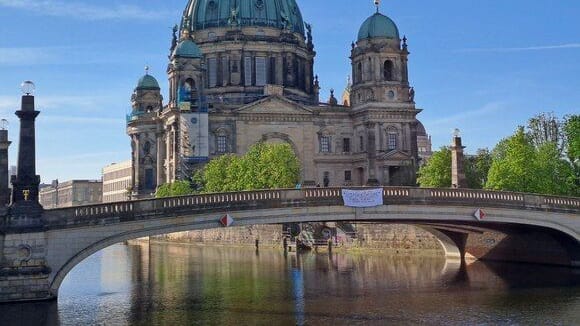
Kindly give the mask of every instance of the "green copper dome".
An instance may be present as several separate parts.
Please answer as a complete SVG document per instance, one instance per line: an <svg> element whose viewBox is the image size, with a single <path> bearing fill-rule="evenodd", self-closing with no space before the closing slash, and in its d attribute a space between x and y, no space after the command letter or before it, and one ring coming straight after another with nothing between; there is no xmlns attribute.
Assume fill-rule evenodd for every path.
<svg viewBox="0 0 580 326"><path fill-rule="evenodd" d="M200 58L202 57L202 53L197 44L190 40L185 40L180 42L179 43L175 50L174 55L178 57L193 58Z"/></svg>
<svg viewBox="0 0 580 326"><path fill-rule="evenodd" d="M359 41L364 39L371 38L381 38L400 39L399 35L399 31L396 25L393 20L386 16L377 12L367 19L365 21L362 25L359 31L358 36Z"/></svg>
<svg viewBox="0 0 580 326"><path fill-rule="evenodd" d="M214 27L249 26L255 26L270 27L289 30L304 35L304 24L300 10L297 5L295 0L190 0L184 13L183 27L189 27L190 31L196 31Z"/></svg>
<svg viewBox="0 0 580 326"><path fill-rule="evenodd" d="M156 79L149 75L147 74L145 75L139 79L138 84L136 89L139 90L159 90L160 88L158 83Z"/></svg>

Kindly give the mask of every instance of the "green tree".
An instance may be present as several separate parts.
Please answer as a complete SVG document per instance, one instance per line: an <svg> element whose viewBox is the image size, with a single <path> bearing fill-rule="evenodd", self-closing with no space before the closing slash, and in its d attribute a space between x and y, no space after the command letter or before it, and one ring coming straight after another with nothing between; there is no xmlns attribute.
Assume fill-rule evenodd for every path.
<svg viewBox="0 0 580 326"><path fill-rule="evenodd" d="M190 194L194 193L194 189L191 186L189 181L185 180L180 180L182 181L177 181L159 186L156 192L156 198L172 197L177 196L181 196Z"/></svg>
<svg viewBox="0 0 580 326"><path fill-rule="evenodd" d="M475 156L467 156L465 160L465 171L468 184L468 187L472 189L482 189L485 185L487 181L488 174L492 163L492 156L491 152L487 149L478 149Z"/></svg>
<svg viewBox="0 0 580 326"><path fill-rule="evenodd" d="M566 144L567 146L566 151L567 157L569 160L572 168L574 172L573 173L572 181L573 189L571 193L574 196L580 196L580 115L572 115L565 118L564 126L563 126Z"/></svg>
<svg viewBox="0 0 580 326"><path fill-rule="evenodd" d="M277 188L289 188L294 187L299 180L300 176L300 163L289 144L274 144L258 143L250 148L248 152L243 156L239 157L232 155L225 155L217 158L209 162L201 174L202 182L204 186L203 192L213 192L236 191Z"/></svg>
<svg viewBox="0 0 580 326"><path fill-rule="evenodd" d="M451 187L451 150L447 147L441 147L439 151L435 151L426 163L419 169L417 181L421 187L443 188L447 187Z"/></svg>
<svg viewBox="0 0 580 326"><path fill-rule="evenodd" d="M451 161L452 157L450 148L446 147L442 147L439 151L434 152L433 156L427 161L425 165L421 167L418 173L418 182L421 187L446 188L451 186ZM485 184L492 159L491 153L486 149L478 149L476 155L464 157L464 171L466 176L468 187L472 189L481 189Z"/></svg>
<svg viewBox="0 0 580 326"><path fill-rule="evenodd" d="M533 184L535 168L533 166L534 162L535 150L529 137L524 131L523 127L520 127L514 135L500 142L494 153L494 158L491 166L489 172L486 188L496 190L505 190L529 192L533 192L537 187Z"/></svg>
<svg viewBox="0 0 580 326"><path fill-rule="evenodd" d="M580 115L573 115L566 117L563 128L567 146L567 155L570 161L574 163L578 164L580 160Z"/></svg>
<svg viewBox="0 0 580 326"><path fill-rule="evenodd" d="M530 138L530 140L536 148L538 148L547 143L552 143L556 144L559 151L562 152L564 149L564 139L562 131L562 121L552 113L541 113L529 119L527 127L527 133Z"/></svg>
<svg viewBox="0 0 580 326"><path fill-rule="evenodd" d="M493 159L486 184L487 189L561 195L567 195L574 194L573 174L570 164L562 158L556 143L552 141L545 142L536 147L532 136L525 133L523 127L519 127L515 134L501 141L494 150Z"/></svg>

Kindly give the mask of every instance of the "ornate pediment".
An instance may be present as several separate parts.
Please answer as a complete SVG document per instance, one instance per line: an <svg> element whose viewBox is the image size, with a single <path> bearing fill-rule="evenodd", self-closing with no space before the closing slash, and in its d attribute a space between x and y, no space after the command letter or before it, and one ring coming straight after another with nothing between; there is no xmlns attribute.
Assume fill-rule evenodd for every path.
<svg viewBox="0 0 580 326"><path fill-rule="evenodd" d="M239 114L273 114L296 115L310 115L314 113L310 110L302 105L279 96L272 96L265 98L238 108L235 112Z"/></svg>
<svg viewBox="0 0 580 326"><path fill-rule="evenodd" d="M414 158L410 155L404 152L397 150L392 150L379 157L379 160L392 161L401 161L410 160Z"/></svg>

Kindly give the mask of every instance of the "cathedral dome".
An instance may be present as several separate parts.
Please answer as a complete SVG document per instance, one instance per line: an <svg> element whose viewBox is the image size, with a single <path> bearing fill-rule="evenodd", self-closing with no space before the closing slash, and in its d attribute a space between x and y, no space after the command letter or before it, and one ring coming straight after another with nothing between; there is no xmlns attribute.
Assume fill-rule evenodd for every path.
<svg viewBox="0 0 580 326"><path fill-rule="evenodd" d="M358 37L358 41L365 39L372 38L382 38L399 39L399 31L396 25L393 20L386 16L382 14L377 12L365 20L365 21L361 26L359 30Z"/></svg>
<svg viewBox="0 0 580 326"><path fill-rule="evenodd" d="M189 26L191 32L210 28L238 26L245 27L253 26L258 27L270 27L282 29L286 28L293 32L304 35L304 24L300 10L296 3L296 0L190 0L184 12L184 21L181 26Z"/></svg>
<svg viewBox="0 0 580 326"><path fill-rule="evenodd" d="M178 57L193 58L200 58L202 57L202 53L197 44L190 40L185 40L180 42L179 43L175 50L174 55Z"/></svg>
<svg viewBox="0 0 580 326"><path fill-rule="evenodd" d="M158 82L154 77L149 75L150 74L145 75L139 79L136 89L139 90L160 90L160 87Z"/></svg>

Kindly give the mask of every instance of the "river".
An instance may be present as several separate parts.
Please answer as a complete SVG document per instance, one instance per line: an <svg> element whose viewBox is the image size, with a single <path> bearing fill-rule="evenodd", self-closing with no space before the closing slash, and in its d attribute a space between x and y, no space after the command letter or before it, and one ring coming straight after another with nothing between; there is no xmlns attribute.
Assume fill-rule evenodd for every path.
<svg viewBox="0 0 580 326"><path fill-rule="evenodd" d="M538 266L475 262L466 266L447 262L441 257L403 257L377 253L329 253L285 254L280 250L255 250L246 248L206 247L170 244L114 245L92 256L73 269L62 284L58 302L0 306L1 325L263 325L480 325L488 324L523 325L572 325L580 323L580 274L578 270Z"/></svg>

